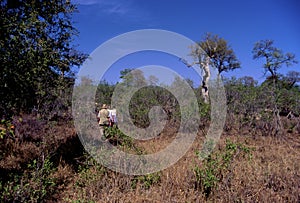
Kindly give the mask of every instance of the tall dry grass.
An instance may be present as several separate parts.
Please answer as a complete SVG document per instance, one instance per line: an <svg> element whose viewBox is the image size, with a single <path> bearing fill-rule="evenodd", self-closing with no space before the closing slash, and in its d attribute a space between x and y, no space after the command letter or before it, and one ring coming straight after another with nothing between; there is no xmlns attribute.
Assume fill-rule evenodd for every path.
<svg viewBox="0 0 300 203"><path fill-rule="evenodd" d="M27 169L27 164L31 163L33 159L40 161L43 156L47 157L53 164L53 173L44 177L55 182L43 200L45 202L153 202L300 202L300 135L296 123L292 131L287 130L283 136L263 136L250 133L246 128L243 134L239 134L235 131L224 131L213 153L221 158L226 148L226 141L230 140L233 143L239 143L246 147L251 149L251 159L246 156L242 156L240 151L236 152L230 161L229 166L222 169L216 174L219 180L208 195L200 186L194 170L196 166L201 169L205 169L205 161L200 161L196 153L204 143L206 129L202 130L197 136L192 146L184 156L176 163L170 167L157 173L143 176L134 176L126 175L112 171L96 163L84 150L76 134L72 124L61 124L52 122L45 124L34 124L35 118L28 117L23 119L22 124L15 126L19 131L14 140L8 139L1 140L1 150L0 169L2 175L0 188L3 193L6 181L13 175L32 174L42 168ZM146 153L151 153L164 149L174 138L174 132L167 131L154 139L144 141L134 142L136 147ZM27 129L38 125L37 129L31 129L33 136L21 132ZM11 194L18 195L13 189L13 184L9 189ZM36 183L29 189L38 190ZM32 181L35 179L23 179L21 181ZM16 182L12 183L22 185L26 183ZM287 120L285 125L290 126Z"/></svg>
<svg viewBox="0 0 300 203"><path fill-rule="evenodd" d="M81 175L76 175L73 182L69 184L68 189L62 197L63 199L68 201L81 200L97 202L300 202L300 164L299 160L300 150L300 139L299 135L293 134L283 138L228 135L224 134L215 149L215 153L222 152L225 146L225 141L229 139L234 143L241 143L251 149L252 159L241 156L235 156L227 169L222 172L220 180L209 196L207 198L201 189L196 187L196 179L194 171L195 166L202 167L202 163L194 152L201 148L204 139L203 135L199 135L190 149L179 161L172 166L160 172L160 181L152 185L148 188L143 188L143 182L139 182L136 188L132 188L133 176L129 176L110 171L97 165L90 168L86 173L95 175L91 181L86 181L87 184L83 186L76 186L75 182L79 180L84 181ZM171 138L163 138L163 136L145 143L138 143L145 151L150 152L156 151L169 143Z"/></svg>

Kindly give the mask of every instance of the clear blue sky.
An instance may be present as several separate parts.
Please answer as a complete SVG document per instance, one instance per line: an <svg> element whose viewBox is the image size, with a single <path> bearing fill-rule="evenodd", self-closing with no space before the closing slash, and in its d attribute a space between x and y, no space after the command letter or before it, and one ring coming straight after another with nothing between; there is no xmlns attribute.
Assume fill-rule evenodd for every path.
<svg viewBox="0 0 300 203"><path fill-rule="evenodd" d="M100 45L106 41L118 35L139 29L163 29L179 33L195 41L200 41L203 37L205 33L210 32L218 35L228 41L241 63L242 68L229 73L223 74L227 77L234 76L239 77L246 76L250 76L259 81L263 80L263 72L262 65L264 61L253 61L251 51L255 42L265 39L270 39L274 40L275 46L281 49L285 52L290 52L296 54L296 59L300 62L300 2L296 0L209 0L205 1L199 0L89 0L73 0L78 6L79 12L72 16L76 26L80 33L74 43L79 45L79 50L89 54ZM116 63L105 76L106 80L116 82L119 76L119 71L125 68L133 68L144 65L157 64L168 66L177 66L181 69L185 69L183 72L184 76L194 80L199 80L193 74L189 74L184 66L166 55L153 52L149 52L142 54L138 54L124 58ZM279 72L284 73L290 70L300 71L300 64L287 68L282 68Z"/></svg>

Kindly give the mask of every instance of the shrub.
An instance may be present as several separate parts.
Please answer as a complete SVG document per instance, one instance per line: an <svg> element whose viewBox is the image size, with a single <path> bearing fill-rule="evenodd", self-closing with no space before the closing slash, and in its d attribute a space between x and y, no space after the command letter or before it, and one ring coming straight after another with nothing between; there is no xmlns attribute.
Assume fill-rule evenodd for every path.
<svg viewBox="0 0 300 203"><path fill-rule="evenodd" d="M29 164L23 175L19 174L11 173L9 178L10 180L5 183L0 183L0 190L2 191L2 195L0 197L1 202L40 202L46 199L54 192L56 183L55 184L55 179L50 175L55 169L49 159L39 161L35 160Z"/></svg>
<svg viewBox="0 0 300 203"><path fill-rule="evenodd" d="M161 179L161 172L156 172L158 173L154 173L140 176L136 176L132 179L131 186L132 189L136 189L137 185L140 184L144 189L148 189L153 185L159 183Z"/></svg>
<svg viewBox="0 0 300 203"><path fill-rule="evenodd" d="M223 151L216 152L207 156L203 157L203 154L196 152L200 159L204 158L202 167L197 166L193 169L196 177L196 187L202 190L207 198L217 186L217 185L225 175L227 170L229 170L230 166L234 159L238 154L242 152L243 156L247 155L251 159L251 149L248 147L240 143L234 143L229 140L226 140L225 150L224 148Z"/></svg>

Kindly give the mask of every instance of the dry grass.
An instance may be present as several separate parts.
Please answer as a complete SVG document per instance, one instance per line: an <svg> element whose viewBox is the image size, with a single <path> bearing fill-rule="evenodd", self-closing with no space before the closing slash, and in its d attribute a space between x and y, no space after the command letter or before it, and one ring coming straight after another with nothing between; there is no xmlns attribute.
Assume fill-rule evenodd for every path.
<svg viewBox="0 0 300 203"><path fill-rule="evenodd" d="M147 176L130 176L112 171L96 163L85 155L72 125L55 125L39 130L48 133L43 137L39 136L33 140L28 137L13 141L6 140L2 145L7 147L0 161L0 169L5 173L15 170L22 172L22 167L33 160L40 158L41 154L48 154L56 168L50 178L55 180L55 191L46 198L49 202L149 202L300 202L300 135L297 130L279 137L250 135L236 135L225 131L213 153L220 154L225 151L226 140L230 140L234 143L240 143L249 148L253 148L251 160L245 156L234 156L229 167L224 169L219 175L220 179L207 198L202 188L196 187L196 176L194 172L195 167L203 168L205 163L200 161L195 152L200 149L204 139L204 132L200 133L187 153L176 163L170 167L158 173ZM139 148L145 153L153 153L165 148L175 137L171 134L163 134L152 140L134 143Z"/></svg>
<svg viewBox="0 0 300 203"><path fill-rule="evenodd" d="M76 181L83 180L81 174L77 175L73 182L69 184L68 189L63 198L65 200L90 200L96 202L206 202L300 202L300 164L299 160L300 150L300 136L295 134L284 138L244 136L233 136L223 135L216 150L224 151L225 140L229 139L234 142L253 148L251 160L240 156L235 158L228 169L223 171L222 178L210 196L206 198L202 190L195 188L195 175L193 169L196 165L201 167L201 163L195 154L195 151L200 148L204 138L199 135L190 150L173 166L161 171L160 176L160 181L147 189L143 188L141 181L134 190L131 186L134 177L120 174L110 171L98 166L91 167L86 173L93 174L83 187L74 186ZM170 142L172 138L169 137L165 139L161 138L154 139L144 143L138 145L148 152L153 152Z"/></svg>
<svg viewBox="0 0 300 203"><path fill-rule="evenodd" d="M234 137L230 139L238 140L254 147L256 151L252 151L253 157L251 161L243 160L235 160L232 169L226 179L219 184L219 187L215 194L214 200L224 202L287 202L299 202L300 198L300 174L299 169L300 165L299 161L300 149L300 144L288 140L289 138L286 140L270 137L261 137L256 139L246 138ZM295 135L297 139L299 142L299 135ZM294 137L289 139L295 139Z"/></svg>

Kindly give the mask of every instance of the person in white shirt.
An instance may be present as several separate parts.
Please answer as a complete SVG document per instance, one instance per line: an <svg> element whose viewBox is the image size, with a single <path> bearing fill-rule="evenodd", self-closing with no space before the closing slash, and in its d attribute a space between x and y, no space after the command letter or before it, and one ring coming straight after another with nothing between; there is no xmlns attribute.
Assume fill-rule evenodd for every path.
<svg viewBox="0 0 300 203"><path fill-rule="evenodd" d="M118 123L116 110L117 109L113 108L108 110L109 112L110 125L111 127L116 126L117 128L117 123Z"/></svg>

